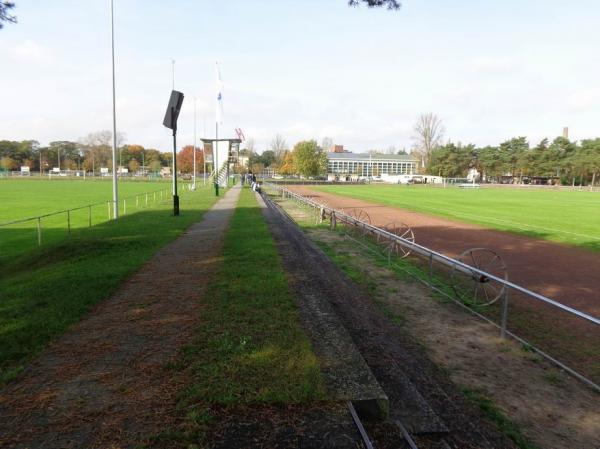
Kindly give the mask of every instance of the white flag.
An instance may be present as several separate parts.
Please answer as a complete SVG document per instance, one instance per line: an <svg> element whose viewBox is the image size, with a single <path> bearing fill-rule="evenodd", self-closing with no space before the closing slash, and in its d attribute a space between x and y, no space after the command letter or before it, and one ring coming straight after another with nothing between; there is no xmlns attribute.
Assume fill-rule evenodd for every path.
<svg viewBox="0 0 600 449"><path fill-rule="evenodd" d="M223 83L221 79L218 63L216 63L216 86L217 90L216 103L216 123L222 124L224 111L223 110Z"/></svg>

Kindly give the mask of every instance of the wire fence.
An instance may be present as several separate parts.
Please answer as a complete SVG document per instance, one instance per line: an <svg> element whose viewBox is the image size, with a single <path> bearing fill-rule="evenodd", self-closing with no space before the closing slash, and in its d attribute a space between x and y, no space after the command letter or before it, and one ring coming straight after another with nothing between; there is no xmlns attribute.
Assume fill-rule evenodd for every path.
<svg viewBox="0 0 600 449"><path fill-rule="evenodd" d="M0 262L43 245L56 242L68 237L78 229L89 228L108 221L114 218L114 200L108 200L94 203L23 219L0 223ZM119 198L119 218L126 216L146 208L150 208L166 200L171 198L171 187ZM180 185L181 191L191 191L192 186L189 182Z"/></svg>
<svg viewBox="0 0 600 449"><path fill-rule="evenodd" d="M511 337L600 393L599 381L590 379L597 372L587 370L589 366L590 349L600 345L600 319L511 282L497 263L493 272L485 271L474 257L468 261L455 259L418 244L406 232L380 228L371 224L367 217L361 217L358 213L339 210L298 194L278 185L268 184L264 186L283 198L288 198L313 210L317 223L328 218L331 228L344 225L347 237L385 258L389 265L406 272L450 300L499 329L501 338ZM494 252L486 261L496 262ZM408 257L412 259L408 262L402 260ZM561 354L554 357L551 353Z"/></svg>

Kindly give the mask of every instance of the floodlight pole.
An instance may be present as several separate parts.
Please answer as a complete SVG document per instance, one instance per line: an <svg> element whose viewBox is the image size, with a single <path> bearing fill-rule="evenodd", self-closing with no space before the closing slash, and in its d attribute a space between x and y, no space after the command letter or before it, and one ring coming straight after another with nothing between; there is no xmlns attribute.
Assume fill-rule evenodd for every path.
<svg viewBox="0 0 600 449"><path fill-rule="evenodd" d="M172 65L172 90L175 90L175 60L173 59L171 59Z"/></svg>
<svg viewBox="0 0 600 449"><path fill-rule="evenodd" d="M114 34L114 15L113 0L110 0L111 14L111 39L112 61L112 89L113 123L112 161L112 175L113 197L113 219L117 219L119 215L118 186L116 168L116 149L117 145L116 122L116 104L115 81Z"/></svg>
<svg viewBox="0 0 600 449"><path fill-rule="evenodd" d="M205 145L203 140L203 183L205 187L206 185L206 162ZM204 115L203 118L203 135L206 136L206 123Z"/></svg>
<svg viewBox="0 0 600 449"><path fill-rule="evenodd" d="M197 119L196 116L196 97L194 97L194 134L193 155L193 179L192 188L195 192L196 188L196 141L197 143L196 124Z"/></svg>
<svg viewBox="0 0 600 449"><path fill-rule="evenodd" d="M173 179L173 212L174 216L179 216L179 199L177 189L177 178L176 145L176 139L177 125L175 119L175 108L171 106L171 114L173 126L173 171L172 175Z"/></svg>

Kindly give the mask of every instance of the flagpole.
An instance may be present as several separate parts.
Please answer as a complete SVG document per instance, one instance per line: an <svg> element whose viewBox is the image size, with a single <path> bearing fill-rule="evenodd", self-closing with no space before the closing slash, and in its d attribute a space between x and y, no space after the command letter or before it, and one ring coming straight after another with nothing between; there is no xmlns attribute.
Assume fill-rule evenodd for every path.
<svg viewBox="0 0 600 449"><path fill-rule="evenodd" d="M196 191L196 144L197 140L196 129L196 124L197 120L196 115L196 97L194 97L194 134L193 155L193 178L192 189Z"/></svg>
<svg viewBox="0 0 600 449"><path fill-rule="evenodd" d="M215 190L216 196L219 196L218 172L218 121L216 121L215 126L216 133L215 134L215 147L213 153L213 157L215 169Z"/></svg>

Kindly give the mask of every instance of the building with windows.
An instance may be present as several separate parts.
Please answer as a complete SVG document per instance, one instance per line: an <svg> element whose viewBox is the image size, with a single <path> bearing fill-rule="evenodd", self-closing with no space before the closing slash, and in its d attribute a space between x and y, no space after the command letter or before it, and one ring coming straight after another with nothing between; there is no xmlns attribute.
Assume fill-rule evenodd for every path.
<svg viewBox="0 0 600 449"><path fill-rule="evenodd" d="M419 160L411 155L375 154L364 153L336 152L327 152L328 166L328 179L332 180L347 181L363 178L377 178L393 176L416 174Z"/></svg>

